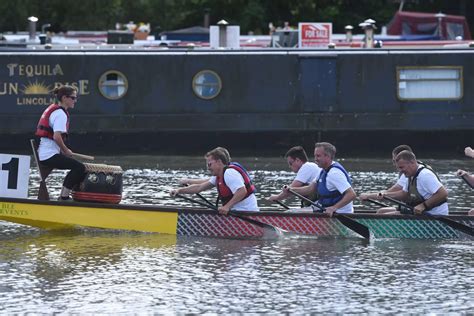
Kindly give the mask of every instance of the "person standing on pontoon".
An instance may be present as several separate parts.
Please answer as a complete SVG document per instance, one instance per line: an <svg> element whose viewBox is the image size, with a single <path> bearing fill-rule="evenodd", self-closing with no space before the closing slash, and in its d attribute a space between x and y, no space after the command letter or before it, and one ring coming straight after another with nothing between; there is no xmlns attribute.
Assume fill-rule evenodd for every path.
<svg viewBox="0 0 474 316"><path fill-rule="evenodd" d="M287 160L288 165L292 171L296 173L296 177L294 178L292 182L289 186L291 188L306 186L313 182L315 182L320 174L322 169L317 165L313 162L309 162L306 152L302 146L296 146L289 149L285 156ZM279 194L275 194L270 196L267 200L274 201L280 201L289 197L292 195L286 191L282 190ZM316 200L316 195L314 196L308 196L309 199Z"/></svg>
<svg viewBox="0 0 474 316"><path fill-rule="evenodd" d="M414 214L421 214L426 213L430 215L448 215L449 211L447 202L448 192L439 180L437 176L433 171L417 162L415 154L407 150L401 152L396 156L395 160L398 170L406 176L408 180L403 187L402 191L388 192L381 192L378 198L380 199L386 196L403 201L414 208ZM390 214L401 214L398 210Z"/></svg>
<svg viewBox="0 0 474 316"><path fill-rule="evenodd" d="M241 211L259 211L255 194L255 187L252 183L245 169L240 164L234 163L230 164L228 152L227 153L220 148L216 148L206 153L205 157L207 166L212 175L210 179L204 182L190 185L190 186L171 190L171 196L175 196L178 194L193 194L208 190L213 187L217 187L219 197L222 202L222 206L218 207L219 214L227 215L230 210Z"/></svg>
<svg viewBox="0 0 474 316"><path fill-rule="evenodd" d="M322 170L318 178L317 182L314 182L307 186L292 188L295 192L305 196L318 193L318 200L315 202L322 207L326 213L332 215L334 212L339 213L353 213L353 200L357 197L351 185L351 180L349 174L339 162L334 161L336 150L335 146L326 142L320 142L315 144L314 154L316 163ZM288 188L284 188L283 190L288 192Z"/></svg>
<svg viewBox="0 0 474 316"><path fill-rule="evenodd" d="M38 123L35 135L41 138L38 149L38 154L41 165L55 169L70 169L69 173L65 177L60 195L59 200L70 200L69 194L75 185L81 183L85 176L85 166L80 162L72 158L73 152L67 147L66 143L69 127L69 114L68 110L74 108L77 101L77 88L67 85L55 88L54 93L57 102L50 105L43 113Z"/></svg>
<svg viewBox="0 0 474 316"><path fill-rule="evenodd" d="M464 179L468 185L472 188L474 188L474 175L470 174L466 171L461 169L458 169L456 173L456 175ZM465 155L469 157L474 158L474 150L470 147L466 147L464 153L465 151ZM468 212L468 215L474 215L474 208Z"/></svg>

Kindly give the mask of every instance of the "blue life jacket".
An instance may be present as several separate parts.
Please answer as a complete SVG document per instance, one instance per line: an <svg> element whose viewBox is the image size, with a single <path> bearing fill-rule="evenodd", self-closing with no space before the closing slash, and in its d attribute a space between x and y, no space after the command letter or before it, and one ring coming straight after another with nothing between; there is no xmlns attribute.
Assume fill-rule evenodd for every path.
<svg viewBox="0 0 474 316"><path fill-rule="evenodd" d="M341 164L337 162L335 162L326 170L321 171L319 179L317 183L317 187L319 198L317 203L324 207L328 207L334 205L343 198L343 194L336 190L333 191L329 191L326 184L327 182L327 175L331 168L335 167L339 169L343 172L347 179L350 185L352 183L349 175Z"/></svg>

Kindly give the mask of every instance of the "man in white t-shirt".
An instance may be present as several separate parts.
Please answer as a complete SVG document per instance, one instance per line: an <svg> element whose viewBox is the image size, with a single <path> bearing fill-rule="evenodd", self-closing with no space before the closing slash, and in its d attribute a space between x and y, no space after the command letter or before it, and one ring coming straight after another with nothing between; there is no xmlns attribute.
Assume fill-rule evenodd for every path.
<svg viewBox="0 0 474 316"><path fill-rule="evenodd" d="M229 155L224 152L221 148L216 148L205 155L207 166L213 176L207 181L200 183L193 184L187 187L175 189L171 191L172 197L182 193L189 194L194 194L202 191L211 189L213 187L217 187L220 200L222 201L222 206L218 207L219 213L226 215L232 210L239 211L259 211L255 194L255 187L252 183L245 169L239 164L235 162L230 163L228 160Z"/></svg>
<svg viewBox="0 0 474 316"><path fill-rule="evenodd" d="M296 146L289 149L285 156L287 160L288 165L292 171L296 173L296 176L290 185L290 188L302 187L316 181L321 172L321 168L314 163L309 161L306 152L302 146ZM283 190L279 194L271 195L268 199L271 201L281 201L293 195ZM316 195L308 196L312 200L316 200Z"/></svg>
<svg viewBox="0 0 474 316"><path fill-rule="evenodd" d="M408 186L408 179L403 173L399 173L399 175L396 183L391 187L389 189L377 192L364 192L359 195L359 199L363 201L370 199L377 200L382 200L385 193L391 193L395 192L402 191L404 187ZM378 209L376 214L400 214L400 210L404 213L410 211L400 206L398 207L387 206ZM392 154L392 160L393 164L397 169L396 162L396 158L399 153L406 150L406 151L413 152L412 148L408 145L399 145L393 149ZM416 162L434 172L432 168L426 164L420 161Z"/></svg>
<svg viewBox="0 0 474 316"><path fill-rule="evenodd" d="M434 172L427 168L417 162L416 157L412 152L406 150L399 153L396 157L397 168L406 176L408 180L403 187L402 191L383 193L383 196L386 196L403 201L414 208L413 210L414 214L421 214L426 213L432 215L448 215L449 212L447 203L448 193L444 186L440 182Z"/></svg>
<svg viewBox="0 0 474 316"><path fill-rule="evenodd" d="M340 213L353 213L353 205L352 201L357 197L351 185L351 181L348 173L340 163L334 161L336 150L335 146L326 142L316 143L314 153L316 163L322 170L321 174L315 183L302 187L292 189L296 192L303 195L314 194L317 190L318 196L317 204L320 205L325 212L331 215L335 212ZM283 189L288 191L288 187Z"/></svg>

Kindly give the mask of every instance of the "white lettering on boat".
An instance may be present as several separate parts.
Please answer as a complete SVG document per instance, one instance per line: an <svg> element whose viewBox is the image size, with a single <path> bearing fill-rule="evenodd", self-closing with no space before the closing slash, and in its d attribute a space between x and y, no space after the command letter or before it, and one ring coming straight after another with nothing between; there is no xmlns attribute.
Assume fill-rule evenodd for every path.
<svg viewBox="0 0 474 316"><path fill-rule="evenodd" d="M39 76L51 76L64 75L62 68L59 64L54 65L54 66L46 64L22 64L12 63L6 65L9 70L9 76L16 76L14 75L30 77Z"/></svg>

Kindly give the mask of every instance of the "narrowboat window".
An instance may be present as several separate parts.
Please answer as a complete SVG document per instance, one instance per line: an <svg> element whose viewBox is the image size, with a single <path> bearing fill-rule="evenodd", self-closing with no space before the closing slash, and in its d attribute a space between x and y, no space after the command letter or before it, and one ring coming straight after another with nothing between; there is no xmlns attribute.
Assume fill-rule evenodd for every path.
<svg viewBox="0 0 474 316"><path fill-rule="evenodd" d="M204 70L199 72L194 76L192 84L194 93L199 97L205 99L211 99L216 97L220 93L222 86L221 80L218 74L212 71L208 70Z"/></svg>
<svg viewBox="0 0 474 316"><path fill-rule="evenodd" d="M118 71L112 70L113 71L108 71L103 74L102 75L99 80L99 90L104 97L111 100L116 100L122 98L127 93L128 87L128 81L124 74Z"/></svg>
<svg viewBox="0 0 474 316"><path fill-rule="evenodd" d="M397 67L398 98L401 100L452 100L461 99L463 95L463 69L459 66L441 67Z"/></svg>
<svg viewBox="0 0 474 316"><path fill-rule="evenodd" d="M464 25L459 23L453 23L447 22L446 24L447 38L452 40L459 36L461 36L463 39L464 37Z"/></svg>

